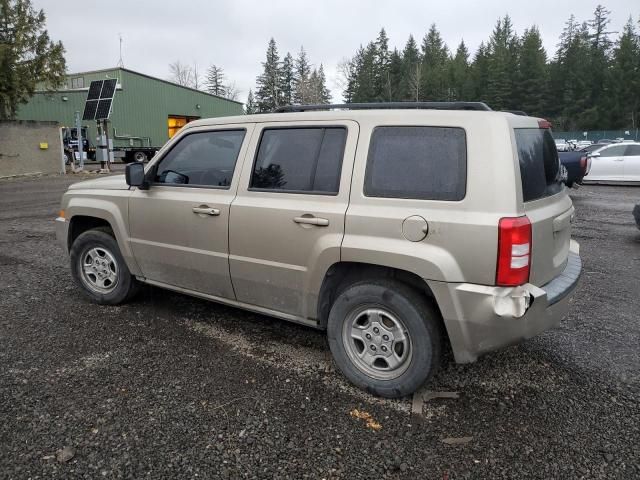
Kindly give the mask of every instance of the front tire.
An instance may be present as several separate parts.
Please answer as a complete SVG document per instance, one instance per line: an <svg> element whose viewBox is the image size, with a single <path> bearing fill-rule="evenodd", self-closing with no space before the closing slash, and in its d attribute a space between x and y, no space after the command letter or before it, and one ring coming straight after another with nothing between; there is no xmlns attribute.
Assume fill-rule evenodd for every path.
<svg viewBox="0 0 640 480"><path fill-rule="evenodd" d="M357 386L376 395L389 398L397 398L411 394L424 384L437 369L441 355L441 334L438 313L423 295L404 284L390 280L382 279L356 283L343 290L333 304L328 318L327 333L330 347L336 364L346 377Z"/></svg>
<svg viewBox="0 0 640 480"><path fill-rule="evenodd" d="M110 229L101 228L89 230L79 235L72 245L70 251L71 269L74 280L80 287L85 296L95 303L109 305L115 305L120 304L131 298L137 292L139 285L135 278L129 271L127 266Z"/></svg>

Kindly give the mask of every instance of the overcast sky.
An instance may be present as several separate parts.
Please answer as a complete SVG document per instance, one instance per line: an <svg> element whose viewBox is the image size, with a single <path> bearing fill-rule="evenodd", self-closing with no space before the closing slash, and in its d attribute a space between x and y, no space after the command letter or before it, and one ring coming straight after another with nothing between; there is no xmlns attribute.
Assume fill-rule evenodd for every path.
<svg viewBox="0 0 640 480"><path fill-rule="evenodd" d="M386 29L392 47L402 49L410 33L419 42L434 21L450 49L454 50L462 38L473 53L481 41L488 39L498 17L509 14L518 33L534 23L540 28L548 55L553 55L564 24L572 12L580 21L589 19L599 1L571 0L500 1L496 0L465 1L391 0L265 0L185 0L170 2L155 0L110 0L106 2L69 0L32 0L35 7L44 9L51 38L64 42L69 73L116 66L119 58L119 32L123 38L123 59L125 67L161 78L169 78L168 64L176 60L197 65L202 74L210 63L223 67L228 78L235 81L243 102L260 71L269 38L275 37L281 57L289 50L294 56L302 44L315 65L324 64L334 100L340 100L342 92L335 83L337 65L343 58L352 56L359 45L374 39L382 27ZM612 12L610 31L620 31L630 14L636 22L640 15L640 0L609 0L603 3Z"/></svg>

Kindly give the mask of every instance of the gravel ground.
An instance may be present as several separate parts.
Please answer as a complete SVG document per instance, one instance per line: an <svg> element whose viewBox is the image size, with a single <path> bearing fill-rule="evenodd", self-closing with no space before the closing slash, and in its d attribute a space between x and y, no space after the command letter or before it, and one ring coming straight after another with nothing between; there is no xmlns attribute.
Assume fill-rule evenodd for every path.
<svg viewBox="0 0 640 480"><path fill-rule="evenodd" d="M449 479L478 478L640 478L640 233L634 225L631 210L640 199L640 188L591 186L571 191L577 210L575 237L580 243L585 270L569 315L558 328L520 345L487 355L475 364L458 366L449 360L427 388L434 391L459 392L458 398L437 398L425 401L420 415L411 415L411 399L396 401L376 399L353 388L333 367L322 332L148 287L133 303L118 307L98 307L82 299L72 281L65 252L55 243L53 221L63 189L78 177L69 176L0 181L0 478L21 478L410 478ZM355 409L370 414L376 424L349 414Z"/></svg>

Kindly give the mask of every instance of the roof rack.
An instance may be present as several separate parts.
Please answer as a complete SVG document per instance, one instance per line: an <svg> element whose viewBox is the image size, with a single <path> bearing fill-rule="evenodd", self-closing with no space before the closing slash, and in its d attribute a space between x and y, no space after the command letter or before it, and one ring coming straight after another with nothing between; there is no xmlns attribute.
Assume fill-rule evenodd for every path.
<svg viewBox="0 0 640 480"><path fill-rule="evenodd" d="M483 102L462 102L457 101L453 102L385 102L363 103L333 104L299 105L293 105L278 107L273 111L278 113L329 110L339 109L348 110L392 109L424 109L447 110L462 110L491 111L491 108Z"/></svg>

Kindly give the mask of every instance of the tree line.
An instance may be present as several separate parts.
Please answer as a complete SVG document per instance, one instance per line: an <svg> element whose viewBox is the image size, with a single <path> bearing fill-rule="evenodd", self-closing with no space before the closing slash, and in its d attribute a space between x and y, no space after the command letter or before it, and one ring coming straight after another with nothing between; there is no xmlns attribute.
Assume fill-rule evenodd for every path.
<svg viewBox="0 0 640 480"><path fill-rule="evenodd" d="M556 53L551 58L543 46L540 30L534 24L517 35L509 16L498 19L489 38L481 44L472 56L463 39L452 53L434 23L419 43L410 35L403 49L391 49L386 31L382 29L376 39L359 48L352 57L338 64L339 84L343 85L343 102L436 101L483 101L495 110L515 110L550 119L558 130L638 128L640 111L640 37L631 17L620 32L608 31L611 11L598 4L590 20L580 22L571 14L560 36ZM280 61L275 41L271 38L255 93L250 90L246 105L247 113L268 112L280 106L293 104L328 103L332 97L326 87L322 63L318 71L311 71L304 48L295 60L288 54Z"/></svg>
<svg viewBox="0 0 640 480"><path fill-rule="evenodd" d="M535 25L526 29L521 36L517 34L508 15L498 20L488 41L482 42L472 58L463 40L452 54L434 23L419 44L410 36L402 51L389 49L389 40L383 28L375 40L358 49L353 57L343 62L339 69L345 84L343 96L345 102L434 101L483 101L495 110L517 110L552 120L556 129L564 130L638 127L640 104L640 37L631 17L620 32L608 32L610 12L600 4L589 21L580 22L572 15L565 24L555 55L550 59L544 48L540 32ZM617 33L617 40L611 39Z"/></svg>

